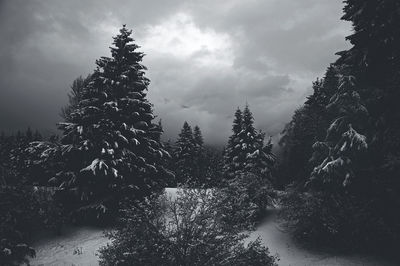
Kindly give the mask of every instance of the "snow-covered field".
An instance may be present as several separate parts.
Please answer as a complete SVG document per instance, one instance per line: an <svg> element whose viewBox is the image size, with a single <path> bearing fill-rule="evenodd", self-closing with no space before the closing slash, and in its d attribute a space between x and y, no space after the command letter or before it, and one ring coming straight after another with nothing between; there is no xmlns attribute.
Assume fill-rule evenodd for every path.
<svg viewBox="0 0 400 266"><path fill-rule="evenodd" d="M309 265L328 266L336 266L340 265L349 266L395 266L396 264L385 260L363 255L335 255L323 252L315 252L302 249L296 245L286 232L284 232L274 216L271 216L262 223L258 228L256 232L252 233L250 238L254 239L259 235L266 246L268 246L272 254L278 253L280 258L279 265L286 266L304 266ZM62 236L43 237L32 245L37 251L37 257L31 260L31 265L40 265L44 266L51 265L61 265L65 266L78 265L98 265L97 250L109 241L103 234L103 230L98 228L84 227L75 228L71 227L66 230ZM171 188L167 188L165 192L173 198L176 198L176 189Z"/></svg>

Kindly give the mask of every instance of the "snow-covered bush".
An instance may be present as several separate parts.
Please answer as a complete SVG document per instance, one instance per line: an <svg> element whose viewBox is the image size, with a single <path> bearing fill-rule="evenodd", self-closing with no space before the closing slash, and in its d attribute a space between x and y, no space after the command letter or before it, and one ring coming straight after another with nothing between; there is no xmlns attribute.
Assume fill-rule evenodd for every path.
<svg viewBox="0 0 400 266"><path fill-rule="evenodd" d="M185 265L275 265L276 258L270 255L268 249L262 245L258 240L245 245L244 241L248 235L242 232L242 226L233 225L225 223L224 217L226 216L225 209L221 208L224 204L217 193L212 190L185 189L179 191L176 199L155 196L149 198L145 201L132 204L125 210L125 214L120 227L109 235L112 240L110 244L100 250L100 265L172 265L176 266Z"/></svg>

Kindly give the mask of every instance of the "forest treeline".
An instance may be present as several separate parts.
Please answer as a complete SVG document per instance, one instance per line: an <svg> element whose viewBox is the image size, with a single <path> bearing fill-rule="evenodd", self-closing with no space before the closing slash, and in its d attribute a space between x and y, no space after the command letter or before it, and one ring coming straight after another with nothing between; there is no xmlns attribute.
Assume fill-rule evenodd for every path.
<svg viewBox="0 0 400 266"><path fill-rule="evenodd" d="M353 47L337 53L339 58L327 68L325 75L312 83L313 91L284 128L279 144L282 151L278 159L272 152L272 141L254 127L254 119L248 104L234 112L232 132L223 151L207 146L199 126L185 122L175 142L161 140L163 128L153 112L153 106L146 97L150 81L145 74L147 69L142 63L143 55L125 24L114 38L110 57L102 57L96 61L96 68L89 76L77 79L72 83L68 106L62 108L62 122L58 123L60 136L45 138L29 129L24 133L0 137L1 153L0 258L7 265L17 264L35 253L29 246L29 235L36 230L50 227L59 231L64 223L112 224L118 229L109 235L113 242L100 251L100 265L275 265L276 260L258 240L244 246L246 232L252 231L269 204L280 202L282 221L301 243L340 248L344 250L394 251L400 239L400 107L400 54L400 2L393 0L362 1L346 0L342 19L353 23L354 33L347 37ZM165 187L182 187L176 200L166 199L162 194Z"/></svg>
<svg viewBox="0 0 400 266"><path fill-rule="evenodd" d="M400 124L400 89L400 39L399 2L387 0L370 1L348 0L344 8L343 20L350 21L353 26L353 34L346 38L353 45L350 49L336 53L340 57L329 66L323 78L316 80L313 84L313 92L307 99L303 106L298 109L284 129L280 144L283 149L283 156L278 172L282 186L291 185L291 193L286 202L287 206L286 219L293 227L296 237L330 244L346 249L367 248L372 251L388 249L393 250L399 244L400 230Z"/></svg>

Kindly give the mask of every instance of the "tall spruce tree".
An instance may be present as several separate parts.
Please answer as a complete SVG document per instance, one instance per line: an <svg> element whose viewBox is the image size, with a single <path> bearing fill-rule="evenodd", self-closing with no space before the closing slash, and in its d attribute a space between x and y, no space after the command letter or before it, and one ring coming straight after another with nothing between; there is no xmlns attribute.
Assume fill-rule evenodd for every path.
<svg viewBox="0 0 400 266"><path fill-rule="evenodd" d="M264 176L269 174L276 157L272 153L272 143L270 142L264 147L264 140L265 134L256 130L254 127L254 118L247 103L243 112L238 108L236 112L233 127L233 135L229 138L227 147L224 156L224 171L227 178L233 178L244 172L252 172Z"/></svg>
<svg viewBox="0 0 400 266"><path fill-rule="evenodd" d="M239 139L241 146L241 153L243 153L244 159L242 163L244 171L251 172L264 176L266 175L270 176L270 172L275 161L275 157L272 153L272 145L271 138L266 146L264 146L264 142L265 134L255 129L254 124L254 119L248 104L246 104L243 114L242 130L239 134Z"/></svg>
<svg viewBox="0 0 400 266"><path fill-rule="evenodd" d="M335 188L345 187L355 178L357 161L360 157L360 152L364 151L367 147L366 137L356 131L364 129L363 124L366 120L368 114L367 110L361 101L359 93L357 92L354 77L344 73L347 70L341 69L340 74L338 90L330 100L327 109L337 115L327 130L326 140L322 142L316 142L313 146L316 153L323 154L318 156L323 161L313 169L311 174L310 183L316 183L330 190L335 190Z"/></svg>
<svg viewBox="0 0 400 266"><path fill-rule="evenodd" d="M202 134L200 129L198 125L196 125L193 130L193 139L196 146L199 151L197 152L202 152L199 150L203 149L203 146L204 142Z"/></svg>
<svg viewBox="0 0 400 266"><path fill-rule="evenodd" d="M177 140L175 144L175 148L174 155L176 167L176 183L181 184L192 183L194 176L194 163L196 148L193 136L193 132L191 126L185 121L182 128Z"/></svg>
<svg viewBox="0 0 400 266"><path fill-rule="evenodd" d="M228 178L234 178L237 172L241 170L241 163L239 163L243 161L243 153L241 152L241 148L240 143L239 134L242 130L242 122L243 118L242 116L242 112L239 108L235 111L232 129L232 134L229 138L227 146L224 152L224 168L223 166L224 175Z"/></svg>
<svg viewBox="0 0 400 266"><path fill-rule="evenodd" d="M204 142L203 138L202 133L199 126L197 125L196 125L193 130L193 138L195 150L194 159L194 179L198 186L203 186L206 182L206 170L205 151L203 146Z"/></svg>
<svg viewBox="0 0 400 266"><path fill-rule="evenodd" d="M394 247L400 238L400 217L394 215L400 207L400 151L400 128L398 122L400 118L400 93L398 89L400 82L400 2L395 0L364 1L360 0L346 0L343 19L353 23L354 33L346 38L353 45L350 49L337 53L341 57L332 65L335 69L330 76L337 80L338 86L332 86L333 92L326 105L324 112L328 114L330 125L327 129L324 140L315 142L313 146L315 150L311 162L314 167L308 184L318 191L310 190L302 201L301 206L294 204L294 211L300 235L308 236L333 242L338 241L341 246L353 247L384 248L385 252Z"/></svg>
<svg viewBox="0 0 400 266"><path fill-rule="evenodd" d="M360 94L369 112L369 129L366 133L370 151L368 165L370 165L369 175L373 181L372 187L382 195L388 196L391 202L400 202L398 195L400 188L400 181L398 177L400 172L400 142L398 137L400 133L399 121L400 117L400 92L398 88L400 84L400 17L399 13L400 5L399 1L393 0L362 1L357 0L347 0L342 19L352 22L355 32L347 38L354 47L346 51L341 52L339 62L350 66L361 88Z"/></svg>
<svg viewBox="0 0 400 266"><path fill-rule="evenodd" d="M331 65L326 72L323 79L317 79L313 84L313 94L309 96L303 106L296 110L291 121L287 124L282 132L282 136L279 143L282 149L282 154L279 167L279 180L281 184L287 184L293 182L298 182L303 184L308 181L312 169L322 161L317 156L321 154L313 153L312 145L317 141L324 141L326 136L326 131L332 118L332 114L327 111L326 107L329 103L329 99L333 96L338 86L337 67Z"/></svg>
<svg viewBox="0 0 400 266"><path fill-rule="evenodd" d="M97 66L88 83L79 91L79 97L68 112L66 122L59 124L59 128L63 133L58 150L62 155L66 167L50 180L59 186L61 190L73 193L78 196L77 203L83 207L79 210L95 209L97 214L109 210L109 206L125 196L140 198L160 188L163 183L162 177L167 173L159 162L167 154L158 140L161 133L160 128L152 122L154 118L151 104L146 98L147 89L149 81L145 76L146 67L141 64L144 54L137 51L138 46L131 37L131 32L124 25L114 40L111 50L111 57L103 57L96 61Z"/></svg>

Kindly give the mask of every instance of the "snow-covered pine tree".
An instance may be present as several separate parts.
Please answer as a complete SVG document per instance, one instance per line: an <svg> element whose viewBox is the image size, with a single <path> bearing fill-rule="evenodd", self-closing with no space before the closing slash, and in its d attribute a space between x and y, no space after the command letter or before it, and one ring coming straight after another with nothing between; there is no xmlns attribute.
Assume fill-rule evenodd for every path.
<svg viewBox="0 0 400 266"><path fill-rule="evenodd" d="M230 179L234 178L237 172L241 170L241 162L244 160L241 150L239 135L242 129L242 122L243 118L242 116L242 112L239 107L235 111L232 129L232 134L229 138L227 146L224 151L224 162L223 171L226 178Z"/></svg>
<svg viewBox="0 0 400 266"><path fill-rule="evenodd" d="M321 158L319 163L312 172L308 184L313 184L331 190L335 190L341 187L345 187L351 183L356 174L354 169L361 152L367 149L366 137L358 132L363 129L368 115L368 111L363 104L357 89L355 78L349 72L349 68L342 66L338 73L339 77L339 87L327 106L328 110L336 115L328 129L325 141L321 142L316 142L313 146L315 153L312 158Z"/></svg>
<svg viewBox="0 0 400 266"><path fill-rule="evenodd" d="M194 168L194 162L196 151L196 147L194 142L193 133L190 125L185 121L182 128L177 140L175 144L174 155L176 167L175 172L176 170L176 182L179 184L184 184L193 182Z"/></svg>
<svg viewBox="0 0 400 266"><path fill-rule="evenodd" d="M371 130L366 132L369 143L369 158L368 162L370 170L369 175L373 181L373 192L379 195L386 195L391 194L392 202L399 202L398 197L400 190L400 181L398 177L400 172L400 129L399 125L400 115L400 88L400 2L396 0L378 0L374 1L346 0L343 19L352 23L354 28L354 33L346 38L354 45L351 49L340 53L342 62L352 65L358 82L361 88L360 95L365 100L370 116L370 122Z"/></svg>
<svg viewBox="0 0 400 266"><path fill-rule="evenodd" d="M149 81L145 76L146 67L141 64L144 54L136 50L140 47L135 44L131 36L131 31L124 25L114 40L111 50L111 57L103 57L96 61L97 67L91 76L90 81L82 90L78 102L69 113L67 121L59 124L59 129L63 132L59 149L66 164L63 170L50 180L62 190L73 193L78 196L78 204L82 206L80 210L95 210L98 215L102 212L106 212L111 203L115 203L124 196L140 198L160 188L164 182L162 178L167 172L159 162L167 153L159 142L160 128L152 122L154 118L151 104L146 98L147 89Z"/></svg>
<svg viewBox="0 0 400 266"><path fill-rule="evenodd" d="M242 162L243 168L242 170L249 172L253 172L262 176L269 175L272 167L276 157L272 154L272 145L271 138L266 146L264 146L264 142L265 134L256 130L254 126L254 119L248 104L246 104L243 114L242 130L238 135L241 148L241 152L244 157L244 161Z"/></svg>
<svg viewBox="0 0 400 266"><path fill-rule="evenodd" d="M204 141L203 138L201 131L198 125L196 125L193 130L193 136L194 142L196 146L197 152L200 153L203 148Z"/></svg>
<svg viewBox="0 0 400 266"><path fill-rule="evenodd" d="M205 156L205 151L203 146L204 142L203 138L202 133L199 126L197 125L196 125L193 130L194 152L194 176L195 182L198 186L202 186L205 185L206 181L206 164L204 156Z"/></svg>

